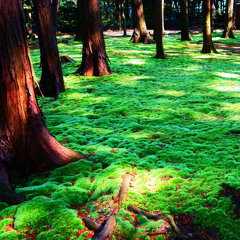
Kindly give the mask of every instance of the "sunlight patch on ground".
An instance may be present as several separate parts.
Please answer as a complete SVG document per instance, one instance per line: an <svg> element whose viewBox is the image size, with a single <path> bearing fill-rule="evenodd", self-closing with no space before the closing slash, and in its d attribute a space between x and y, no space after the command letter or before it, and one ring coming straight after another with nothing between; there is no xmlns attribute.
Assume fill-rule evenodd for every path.
<svg viewBox="0 0 240 240"><path fill-rule="evenodd" d="M231 73L221 72L216 73L218 76L228 78L240 78L240 75Z"/></svg>

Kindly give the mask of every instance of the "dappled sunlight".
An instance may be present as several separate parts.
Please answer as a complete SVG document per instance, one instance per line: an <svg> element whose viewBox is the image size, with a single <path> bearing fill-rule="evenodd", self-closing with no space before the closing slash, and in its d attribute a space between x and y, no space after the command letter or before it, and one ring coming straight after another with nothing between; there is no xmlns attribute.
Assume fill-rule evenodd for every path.
<svg viewBox="0 0 240 240"><path fill-rule="evenodd" d="M228 78L240 78L240 75L231 73L221 72L216 73L218 76Z"/></svg>

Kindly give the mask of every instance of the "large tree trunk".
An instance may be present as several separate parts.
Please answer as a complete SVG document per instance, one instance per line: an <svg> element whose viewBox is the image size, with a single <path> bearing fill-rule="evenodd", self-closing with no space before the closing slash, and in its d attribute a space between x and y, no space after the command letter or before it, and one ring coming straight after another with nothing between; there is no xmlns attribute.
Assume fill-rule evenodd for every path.
<svg viewBox="0 0 240 240"><path fill-rule="evenodd" d="M226 6L224 22L224 30L222 36L224 38L231 38L235 39L235 37L233 31L233 14L234 0L228 0Z"/></svg>
<svg viewBox="0 0 240 240"><path fill-rule="evenodd" d="M60 93L65 91L65 89L62 71L59 55L56 38L55 25L51 8L51 0L33 0L36 15L38 30L39 42L41 54L42 74L41 79L39 84L41 92L44 96L57 98Z"/></svg>
<svg viewBox="0 0 240 240"><path fill-rule="evenodd" d="M82 38L83 32L83 23L82 14L83 16L81 5L81 0L77 0L77 16L76 31L76 35L74 40L77 41L82 41L83 37Z"/></svg>
<svg viewBox="0 0 240 240"><path fill-rule="evenodd" d="M136 25L137 29L137 31L134 31L131 41L134 43L139 43L150 44L155 43L155 40L153 40L147 30L146 22L145 21L143 7L142 0L133 0L133 5L134 5L133 9L134 13L134 21L137 23L133 25Z"/></svg>
<svg viewBox="0 0 240 240"><path fill-rule="evenodd" d="M233 29L236 29L235 22L236 24L236 10L237 4L237 0L234 0L234 4L233 15Z"/></svg>
<svg viewBox="0 0 240 240"><path fill-rule="evenodd" d="M72 151L58 143L48 131L42 118L42 114L40 110L35 96L33 80L34 76L33 68L31 63L26 35L22 5L20 0L14 0L10 1L0 1L0 32L5 34L0 34L0 201L7 201L11 202L24 200L13 192L11 182L18 177L26 177L38 169L38 165L47 164L54 166L60 166L74 160L83 158L83 156Z"/></svg>
<svg viewBox="0 0 240 240"><path fill-rule="evenodd" d="M191 39L189 29L188 11L188 0L181 0L181 41L190 41Z"/></svg>
<svg viewBox="0 0 240 240"><path fill-rule="evenodd" d="M59 0L54 0L52 2L52 6L53 18L55 29L57 33L57 15L59 7Z"/></svg>
<svg viewBox="0 0 240 240"><path fill-rule="evenodd" d="M164 54L163 45L163 18L162 18L164 6L164 0L155 0L155 12L154 16L155 26L156 28L154 33L156 38L156 48L157 52L156 54L156 58L160 58L164 59L166 58Z"/></svg>
<svg viewBox="0 0 240 240"><path fill-rule="evenodd" d="M204 53L216 53L216 50L214 45L212 41L211 32L211 25L210 8L210 0L203 0L203 47L201 52Z"/></svg>
<svg viewBox="0 0 240 240"><path fill-rule="evenodd" d="M86 0L81 2L81 6L83 10L83 17L85 21L83 28L83 42L82 61L81 65L76 73L89 77L90 76L101 76L111 74L111 70L108 63L108 59L105 48L105 44L103 35L101 15L98 0Z"/></svg>

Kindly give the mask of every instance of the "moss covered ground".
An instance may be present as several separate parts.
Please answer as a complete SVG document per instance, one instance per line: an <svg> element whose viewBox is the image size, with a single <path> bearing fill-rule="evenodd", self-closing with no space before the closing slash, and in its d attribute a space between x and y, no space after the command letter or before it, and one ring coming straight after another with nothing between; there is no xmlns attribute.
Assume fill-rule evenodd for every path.
<svg viewBox="0 0 240 240"><path fill-rule="evenodd" d="M161 234L153 235L149 234L168 224L163 220L154 221L128 211L126 205L131 204L152 213L166 212L174 216L184 239L218 239L233 240L240 239L240 172L239 135L228 133L232 130L240 130L240 59L239 40L240 34L236 34L237 40L220 39L221 33L214 33L213 38L219 54L201 54L202 42L202 34L192 35L192 42L180 42L180 35L164 35L164 48L167 59L163 60L154 58L156 45L130 44L129 38L115 37L106 37L106 48L114 73L108 76L87 78L74 75L81 62L81 44L72 40L67 44L59 44L60 54L69 54L76 62L62 64L67 91L59 95L58 101L51 98L39 98L39 103L46 118L47 127L59 142L72 149L89 156L89 160L81 160L55 170L32 176L24 186L19 185L16 191L26 196L27 201L21 204L10 206L5 203L0 203L0 239L32 239L43 240L89 239L94 233L86 228L81 218L87 216L100 223L109 216L120 189L123 175L130 172L134 177L128 192L128 197L117 215L118 226L112 239L173 239L175 234L167 225ZM37 77L41 76L39 49L30 51Z"/></svg>

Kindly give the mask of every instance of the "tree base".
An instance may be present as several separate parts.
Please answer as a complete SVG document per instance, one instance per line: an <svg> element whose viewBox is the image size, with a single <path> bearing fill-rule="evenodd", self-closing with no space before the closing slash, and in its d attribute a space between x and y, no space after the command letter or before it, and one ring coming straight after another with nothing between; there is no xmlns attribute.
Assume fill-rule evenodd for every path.
<svg viewBox="0 0 240 240"><path fill-rule="evenodd" d="M203 48L201 52L201 53L205 53L203 54L208 53L217 53L217 51L212 41L210 44L203 44Z"/></svg>
<svg viewBox="0 0 240 240"><path fill-rule="evenodd" d="M234 34L232 30L230 31L224 31L221 37L227 39L236 39L236 36L235 38Z"/></svg>
<svg viewBox="0 0 240 240"><path fill-rule="evenodd" d="M134 30L134 31L130 40L131 42L136 43L150 44L154 44L157 42L152 38L150 36L150 34L146 33L141 35L137 33L138 32Z"/></svg>

